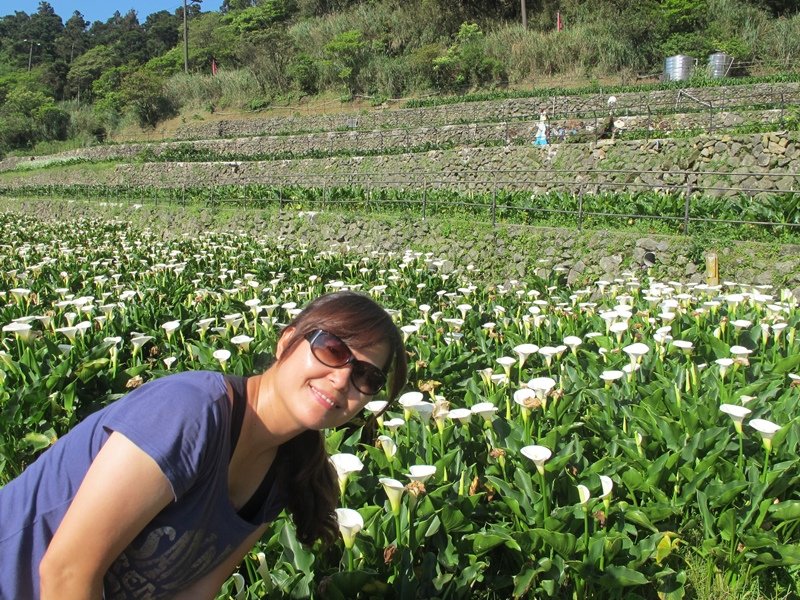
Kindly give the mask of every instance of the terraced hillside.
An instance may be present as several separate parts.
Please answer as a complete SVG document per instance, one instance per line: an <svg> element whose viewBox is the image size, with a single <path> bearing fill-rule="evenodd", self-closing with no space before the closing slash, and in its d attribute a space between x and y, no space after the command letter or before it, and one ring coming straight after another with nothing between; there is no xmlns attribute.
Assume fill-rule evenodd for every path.
<svg viewBox="0 0 800 600"><path fill-rule="evenodd" d="M180 140L156 144L117 144L77 150L46 157L10 158L0 162L0 185L92 184L169 187L301 183L312 185L352 181L373 187L416 186L475 189L571 190L637 188L673 189L688 185L716 196L796 190L797 137L800 83L662 90L648 93L618 94L612 104L606 94L467 103L424 108L370 111L359 116L290 117L187 125L177 132ZM544 147L531 146L543 110L547 115L551 145ZM86 162L99 163L88 170Z"/></svg>
<svg viewBox="0 0 800 600"><path fill-rule="evenodd" d="M611 107L608 94L481 102L398 110L374 110L355 117L286 118L185 125L176 140L158 144L115 144L31 159L10 158L0 163L0 193L8 196L89 197L103 201L194 203L204 207L203 224L224 204L276 209L276 220L263 225L302 242L310 236L322 245L359 240L379 247L432 249L459 262L483 262L492 269L521 275L549 268L565 269L572 282L615 276L653 253L671 276L701 278L705 251L716 248L728 254L722 276L800 287L800 202L798 198L800 151L800 84L758 84L619 94ZM542 109L546 110L551 143L544 147L532 144ZM761 247L733 248L715 241L762 242ZM448 225L424 224L432 214L456 218ZM370 227L357 217L368 212L387 220ZM298 213L325 210L325 219L297 220ZM565 228L553 236L542 233L542 226ZM540 230L497 229L503 227L538 226ZM533 243L538 252L529 257L523 248ZM332 217L332 207L352 216ZM658 237L663 234L681 236L667 241ZM479 231L481 222L496 226Z"/></svg>

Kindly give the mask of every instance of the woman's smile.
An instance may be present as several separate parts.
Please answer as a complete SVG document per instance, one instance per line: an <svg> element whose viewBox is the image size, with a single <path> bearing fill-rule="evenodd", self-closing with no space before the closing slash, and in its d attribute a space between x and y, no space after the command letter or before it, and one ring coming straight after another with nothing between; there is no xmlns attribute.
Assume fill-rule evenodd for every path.
<svg viewBox="0 0 800 600"><path fill-rule="evenodd" d="M308 385L311 389L314 396L321 405L329 410L342 408L339 404L329 396L313 385Z"/></svg>

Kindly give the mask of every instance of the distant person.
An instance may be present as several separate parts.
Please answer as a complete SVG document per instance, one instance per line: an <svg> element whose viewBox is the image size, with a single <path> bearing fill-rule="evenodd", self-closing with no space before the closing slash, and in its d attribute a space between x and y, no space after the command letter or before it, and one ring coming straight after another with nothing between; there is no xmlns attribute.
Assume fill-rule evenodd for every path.
<svg viewBox="0 0 800 600"><path fill-rule="evenodd" d="M344 291L314 299L281 333L275 352L275 361L264 373L246 378L211 372L186 372L155 379L85 419L38 458L23 473L0 490L0 596L3 600L104 599L213 599L232 572L284 508L292 515L300 542L310 544L316 539L333 540L337 534L338 480L326 452L322 430L344 425L388 384L387 398L393 401L405 383L407 364L401 335L387 312L365 295Z"/></svg>
<svg viewBox="0 0 800 600"><path fill-rule="evenodd" d="M547 117L546 112L542 110L539 117L539 121L537 125L537 130L534 142L534 145L539 146L544 146L548 145L547 132Z"/></svg>

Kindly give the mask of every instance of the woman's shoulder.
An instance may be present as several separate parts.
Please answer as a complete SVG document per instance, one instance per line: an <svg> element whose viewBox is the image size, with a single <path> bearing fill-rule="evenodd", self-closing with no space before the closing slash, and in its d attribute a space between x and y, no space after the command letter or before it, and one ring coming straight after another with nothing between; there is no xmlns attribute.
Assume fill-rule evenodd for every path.
<svg viewBox="0 0 800 600"><path fill-rule="evenodd" d="M187 371L169 375L151 380L135 390L130 395L152 394L187 395L195 396L200 395L208 395L216 398L227 390L224 375L220 373L211 371Z"/></svg>

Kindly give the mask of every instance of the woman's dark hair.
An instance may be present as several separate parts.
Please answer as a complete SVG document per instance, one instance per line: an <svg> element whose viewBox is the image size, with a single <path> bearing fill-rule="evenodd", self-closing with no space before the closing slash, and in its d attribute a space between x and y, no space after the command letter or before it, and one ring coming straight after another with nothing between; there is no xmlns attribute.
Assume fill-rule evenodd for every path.
<svg viewBox="0 0 800 600"><path fill-rule="evenodd" d="M306 334L317 329L322 329L339 337L351 348L358 350L381 344L387 345L389 350L387 361L382 367L387 374L386 396L389 403L396 399L405 384L407 375L407 358L401 334L386 310L366 295L350 291L340 291L321 296L312 301L289 325L283 335L291 336L285 342L282 357L288 356L304 339ZM287 492L288 502L287 508L296 526L298 540L309 545L320 538L326 543L333 541L339 532L334 512L339 500L337 476L326 451L323 432L305 431L280 447L282 469L281 478Z"/></svg>

